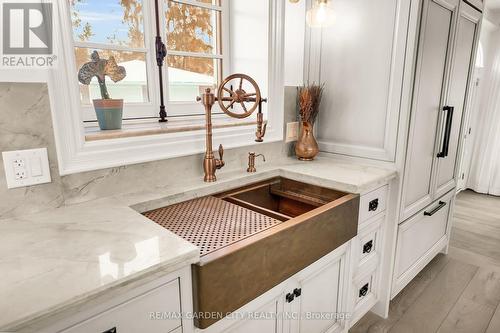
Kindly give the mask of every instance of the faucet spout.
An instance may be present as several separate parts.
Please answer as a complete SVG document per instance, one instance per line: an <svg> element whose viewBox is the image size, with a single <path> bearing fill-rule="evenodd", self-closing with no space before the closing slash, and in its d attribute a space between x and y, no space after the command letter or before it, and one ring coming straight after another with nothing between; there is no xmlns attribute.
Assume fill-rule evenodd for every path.
<svg viewBox="0 0 500 333"><path fill-rule="evenodd" d="M203 165L204 173L204 182L215 182L217 179L215 174L217 169L221 169L225 164L223 160L223 148L221 144L219 147L219 153L220 159L216 159L213 152L212 144L212 119L211 114L212 108L216 101L216 96L212 93L210 88L207 88L202 96L197 98L198 101L201 101L205 108L205 113L206 143L206 147Z"/></svg>

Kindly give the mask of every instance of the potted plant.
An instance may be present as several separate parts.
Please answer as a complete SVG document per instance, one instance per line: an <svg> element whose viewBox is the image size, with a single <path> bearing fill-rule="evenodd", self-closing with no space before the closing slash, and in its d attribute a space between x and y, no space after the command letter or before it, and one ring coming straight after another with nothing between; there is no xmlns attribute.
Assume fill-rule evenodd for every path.
<svg viewBox="0 0 500 333"><path fill-rule="evenodd" d="M91 61L83 65L79 71L78 76L78 81L85 85L90 85L94 75L97 79L99 84L102 99L94 99L93 103L100 129L105 130L121 129L122 125L123 107L123 99L111 99L108 92L106 84L106 76L109 76L114 83L118 82L122 80L126 77L126 69L122 66L118 66L113 56L108 59L101 59L97 51L94 51L91 56Z"/></svg>
<svg viewBox="0 0 500 333"><path fill-rule="evenodd" d="M313 132L313 125L319 113L320 108L320 104L322 97L324 85L310 84L312 85L303 86L298 89L298 100L299 112L301 123L301 131L295 147L295 153L299 160L312 161L319 151L319 147Z"/></svg>

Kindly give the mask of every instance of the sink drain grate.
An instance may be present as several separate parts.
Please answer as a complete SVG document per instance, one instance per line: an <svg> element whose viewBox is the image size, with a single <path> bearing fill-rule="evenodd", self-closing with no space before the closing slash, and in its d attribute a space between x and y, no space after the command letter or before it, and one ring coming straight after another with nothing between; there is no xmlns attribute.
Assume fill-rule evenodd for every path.
<svg viewBox="0 0 500 333"><path fill-rule="evenodd" d="M143 213L143 215L200 248L201 255L205 255L267 229L283 222L280 221L215 197L209 196L188 201Z"/></svg>

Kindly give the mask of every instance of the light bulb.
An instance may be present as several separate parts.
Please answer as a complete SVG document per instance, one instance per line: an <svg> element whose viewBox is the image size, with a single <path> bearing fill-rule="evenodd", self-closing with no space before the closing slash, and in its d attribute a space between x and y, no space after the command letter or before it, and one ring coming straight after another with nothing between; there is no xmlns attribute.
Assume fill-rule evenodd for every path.
<svg viewBox="0 0 500 333"><path fill-rule="evenodd" d="M333 24L333 16L334 14L332 9L328 5L328 0L319 0L314 3L312 8L308 10L306 16L306 20L309 26L313 28L320 28L329 26Z"/></svg>

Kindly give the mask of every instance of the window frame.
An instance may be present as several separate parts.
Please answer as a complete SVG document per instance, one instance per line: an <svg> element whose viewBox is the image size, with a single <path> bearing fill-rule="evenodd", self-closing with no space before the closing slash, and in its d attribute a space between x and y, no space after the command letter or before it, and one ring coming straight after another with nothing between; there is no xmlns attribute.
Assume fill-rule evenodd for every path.
<svg viewBox="0 0 500 333"><path fill-rule="evenodd" d="M205 131L201 130L94 141L85 141L85 131L80 104L78 85L74 84L76 80L74 76L75 62L73 44L73 30L66 27L71 27L71 17L67 15L69 2L65 1L58 1L54 3L55 32L54 36L55 50L58 50L57 66L48 71L48 80L49 94L59 167L59 173L63 175L165 159L202 153L205 149ZM268 120L267 131L264 141L269 142L283 141L284 76L283 72L284 60L284 36L285 0L268 0L269 9L268 68ZM237 126L214 129L213 134L214 142L223 144L226 149L251 145L255 145L255 125L249 126ZM154 10L151 0L145 0L150 4L148 12L150 16Z"/></svg>

